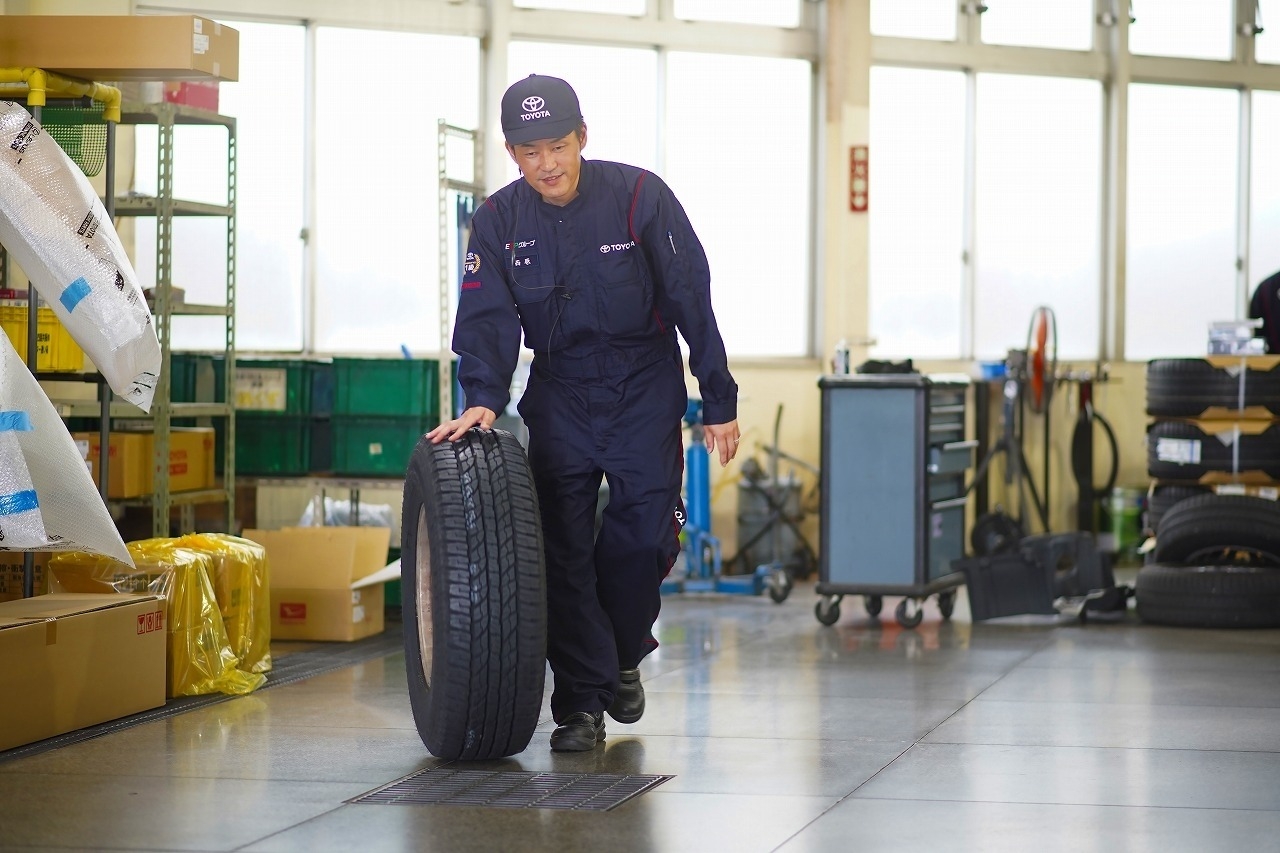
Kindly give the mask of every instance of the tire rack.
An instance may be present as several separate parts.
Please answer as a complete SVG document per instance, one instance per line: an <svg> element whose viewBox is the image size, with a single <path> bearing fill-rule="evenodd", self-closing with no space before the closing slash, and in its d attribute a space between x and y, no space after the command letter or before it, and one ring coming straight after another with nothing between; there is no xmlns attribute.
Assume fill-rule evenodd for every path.
<svg viewBox="0 0 1280 853"><path fill-rule="evenodd" d="M24 101L34 120L40 125L48 94L75 99L88 99L102 103L107 135L103 202L108 219L114 221L115 205L114 197L116 129L121 117L121 91L117 88L93 82L79 81L36 68L0 69L0 83L17 84L26 88ZM28 330L26 362L36 380L73 381L77 380L97 383L99 388L98 412L100 419L99 493L103 501L107 502L111 391L101 374L42 373L37 369L39 308L42 300L32 284L28 284ZM23 598L34 597L34 552L24 552L23 570ZM5 282L9 282L9 257L5 252L0 276ZM0 90L0 97L8 93Z"/></svg>

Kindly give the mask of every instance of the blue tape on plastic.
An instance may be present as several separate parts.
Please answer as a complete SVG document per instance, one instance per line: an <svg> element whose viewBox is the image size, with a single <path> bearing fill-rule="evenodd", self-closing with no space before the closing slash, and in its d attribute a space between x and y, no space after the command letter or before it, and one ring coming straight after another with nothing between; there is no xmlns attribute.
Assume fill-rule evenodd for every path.
<svg viewBox="0 0 1280 853"><path fill-rule="evenodd" d="M39 503L35 490L26 490L0 496L0 516L16 514L32 510L38 509Z"/></svg>
<svg viewBox="0 0 1280 853"><path fill-rule="evenodd" d="M70 312L87 296L91 293L91 289L87 281L83 276L70 283L58 299L64 307Z"/></svg>
<svg viewBox="0 0 1280 853"><path fill-rule="evenodd" d="M9 431L33 431L33 426L28 412L19 410L13 410L9 411L0 411L0 432Z"/></svg>

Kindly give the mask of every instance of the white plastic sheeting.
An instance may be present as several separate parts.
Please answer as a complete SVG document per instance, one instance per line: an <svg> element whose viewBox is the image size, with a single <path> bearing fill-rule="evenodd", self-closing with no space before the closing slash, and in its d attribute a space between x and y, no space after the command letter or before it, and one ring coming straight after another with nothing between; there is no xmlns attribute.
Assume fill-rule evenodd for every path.
<svg viewBox="0 0 1280 853"><path fill-rule="evenodd" d="M85 551L110 557L132 566L132 559L64 423L5 335L0 334L0 551Z"/></svg>
<svg viewBox="0 0 1280 853"><path fill-rule="evenodd" d="M92 360L117 395L149 412L161 363L161 351L154 327L135 274L112 223L88 180L26 110L16 104L0 103L0 241L25 271L35 289L46 299L70 334Z"/></svg>

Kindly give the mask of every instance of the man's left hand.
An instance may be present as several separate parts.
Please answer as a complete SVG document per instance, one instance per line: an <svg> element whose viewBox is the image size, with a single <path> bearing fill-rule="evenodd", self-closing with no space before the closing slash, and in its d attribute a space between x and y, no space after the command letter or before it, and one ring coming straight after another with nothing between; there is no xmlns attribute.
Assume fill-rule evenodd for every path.
<svg viewBox="0 0 1280 853"><path fill-rule="evenodd" d="M708 452L719 451L720 464L725 467L736 455L741 437L738 425L736 420L723 424L704 424L704 439Z"/></svg>

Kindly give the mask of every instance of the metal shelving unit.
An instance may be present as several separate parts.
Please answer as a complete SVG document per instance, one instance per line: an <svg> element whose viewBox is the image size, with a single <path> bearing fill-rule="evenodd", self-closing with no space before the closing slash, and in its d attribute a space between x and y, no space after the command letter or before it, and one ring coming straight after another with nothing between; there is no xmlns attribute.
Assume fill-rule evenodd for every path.
<svg viewBox="0 0 1280 853"><path fill-rule="evenodd" d="M178 506L183 530L194 529L194 507L200 503L225 502L229 530L235 525L235 413L234 409L236 254L236 118L172 103L145 104L124 104L121 123L129 125L155 125L158 132L158 176L156 197L127 196L115 200L116 216L154 217L157 231L155 299L152 312L162 352L162 366L151 417L154 425L153 492L149 497L121 502L125 505L152 505L153 536L168 537L171 509ZM173 235L176 216L224 217L227 223L226 305L176 304L173 297ZM172 317L182 315L225 317L225 403L173 403L171 399ZM218 126L227 131L227 202L223 205L174 198L175 129L185 125ZM215 417L225 418L225 463L220 488L173 493L169 487L170 430L174 418ZM112 407L111 417L136 418L138 411ZM64 410L75 414L80 407L74 403L61 403Z"/></svg>

